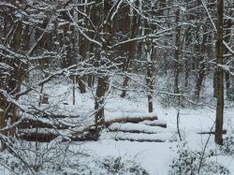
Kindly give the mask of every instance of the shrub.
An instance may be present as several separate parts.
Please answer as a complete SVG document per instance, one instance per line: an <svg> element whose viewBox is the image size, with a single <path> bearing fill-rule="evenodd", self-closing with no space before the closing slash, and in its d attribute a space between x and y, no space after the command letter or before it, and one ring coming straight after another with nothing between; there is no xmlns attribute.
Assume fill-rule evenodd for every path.
<svg viewBox="0 0 234 175"><path fill-rule="evenodd" d="M229 136L225 138L224 138L223 142L223 146L221 146L221 150L224 154L233 156L234 154L234 138L233 136Z"/></svg>
<svg viewBox="0 0 234 175"><path fill-rule="evenodd" d="M102 164L104 169L108 170L107 171L107 174L114 175L149 175L147 171L134 161L132 160L123 160L123 158L119 157L107 157L109 158L105 158Z"/></svg>
<svg viewBox="0 0 234 175"><path fill-rule="evenodd" d="M203 152L201 151L193 151L189 149L186 145L186 143L182 143L184 144L178 146L177 155L177 157L173 159L171 166L170 164L169 174L172 175L179 175L177 174L184 175L226 175L230 174L230 171L226 168L218 163L210 160L214 155L214 152L211 150L203 154Z"/></svg>
<svg viewBox="0 0 234 175"><path fill-rule="evenodd" d="M0 175L2 167L9 170L9 174L14 174L29 175L33 174L44 175L50 174L51 175L108 175L149 175L148 172L137 163L133 160L128 160L121 157L107 157L103 158L91 156L89 152L82 150L74 150L66 144L61 143L57 145L56 144L50 145L44 144L36 150L28 145L24 145L24 150L23 147L14 148L14 154L7 151L0 153Z"/></svg>

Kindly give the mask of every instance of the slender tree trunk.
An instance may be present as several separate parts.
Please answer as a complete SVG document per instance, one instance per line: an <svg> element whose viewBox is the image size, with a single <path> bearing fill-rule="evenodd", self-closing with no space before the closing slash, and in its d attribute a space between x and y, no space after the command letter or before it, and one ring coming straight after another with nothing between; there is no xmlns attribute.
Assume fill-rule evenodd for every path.
<svg viewBox="0 0 234 175"><path fill-rule="evenodd" d="M78 60L83 61L87 59L87 54L89 50L89 45L90 45L89 41L85 39L81 34L80 36L77 28L74 28L73 31L73 36L74 53L75 51L74 56L76 58L74 61L75 64ZM86 76L84 75L77 75L76 78L75 82L78 83L78 87L81 94L87 92L86 90L86 86L85 84L86 80ZM78 16L80 15L75 11L73 13L74 18L78 24L80 19L84 20L83 22L87 28L89 27L87 23L86 18L85 19L82 15ZM83 10L84 12L84 13L88 14L87 11L87 7L85 6ZM80 60L79 59L81 56L81 59ZM82 2L85 3L86 1Z"/></svg>
<svg viewBox="0 0 234 175"><path fill-rule="evenodd" d="M5 115L6 107L6 102L4 97L0 97L0 129L4 128L6 125L6 121L5 123L6 119ZM2 132L0 133L5 135L6 133L2 131Z"/></svg>
<svg viewBox="0 0 234 175"><path fill-rule="evenodd" d="M175 52L175 62L176 60L175 64L174 77L175 77L174 82L174 93L179 94L180 92L179 85L180 69L180 41L181 31L181 27L179 26L177 26L176 29L176 34L175 43L176 47ZM180 13L180 9L177 9L176 14L176 24L178 25L179 23ZM180 96L178 96L177 100L177 104L181 103L180 102Z"/></svg>
<svg viewBox="0 0 234 175"><path fill-rule="evenodd" d="M79 88L81 94L84 93L88 92L86 90L85 82L86 80L86 76L80 76L82 77L77 77L77 80Z"/></svg>
<svg viewBox="0 0 234 175"><path fill-rule="evenodd" d="M184 65L185 63L185 77L184 82L185 80L184 85L185 86L183 87L188 88L189 84L189 69L190 71L188 61L186 58Z"/></svg>
<svg viewBox="0 0 234 175"><path fill-rule="evenodd" d="M88 81L87 79L88 83L88 87L90 88L93 88L94 84L94 76L92 75L88 75Z"/></svg>
<svg viewBox="0 0 234 175"><path fill-rule="evenodd" d="M189 84L189 73L191 70L189 62L189 54L185 52L185 58L186 58L188 59L185 59L184 64L185 73L184 86L186 88L188 88ZM190 33L191 28L189 27L188 27L185 32L185 41L184 48L182 49L186 50L187 45L189 45L191 41L191 37L192 37Z"/></svg>
<svg viewBox="0 0 234 175"><path fill-rule="evenodd" d="M130 9L129 6L126 12L125 10L125 19L128 19L128 20L125 20L125 25L129 25L129 28L131 28L131 34L130 39L134 38L136 37L138 33L139 23L139 18L138 14L134 11L133 17L131 23L128 24L128 23L130 20L127 18L129 18ZM135 40L127 45L127 59L124 65L124 67L123 71L128 71L130 64L131 61L133 61L136 55L137 42ZM129 78L127 75L125 78L124 76L123 86L122 84L123 89L121 94L120 96L124 98L126 95L126 91L125 89L128 84ZM136 6L140 5L139 4L138 0L137 2L136 0Z"/></svg>
<svg viewBox="0 0 234 175"><path fill-rule="evenodd" d="M72 94L73 98L72 96L73 100L71 101L73 101L73 105L75 105L76 101L76 77L74 74L72 77L73 84L72 91L73 96Z"/></svg>
<svg viewBox="0 0 234 175"><path fill-rule="evenodd" d="M24 74L24 69L22 63L16 60L17 61L9 61L10 63L10 65L15 69L11 72L11 76L9 77L7 90L9 94L14 95L18 92L20 91L21 84ZM18 23L14 32L12 41L11 42L11 46L16 52L20 52L21 47L22 48L21 44L22 27L23 27L21 22L18 22ZM18 108L16 105L9 103L8 105L7 103L6 114L6 120L10 122L9 123L10 125L16 122L18 115ZM9 136L14 137L15 135L15 128L13 128L9 130L8 134Z"/></svg>
<svg viewBox="0 0 234 175"><path fill-rule="evenodd" d="M195 97L195 99L199 99L200 97L201 92L203 83L205 78L205 72L206 74L205 69L205 68L203 64L199 67L198 76L196 82L194 95Z"/></svg>
<svg viewBox="0 0 234 175"><path fill-rule="evenodd" d="M79 39L80 39L79 44L79 49L80 55L82 60L80 61L83 61L87 59L87 55L89 48L89 43L84 37L80 36ZM82 75L84 76L79 76L78 75L77 80L79 87L80 93L86 93L86 88L85 84L86 80L86 76Z"/></svg>
<svg viewBox="0 0 234 175"><path fill-rule="evenodd" d="M200 57L199 61L198 74L196 80L195 90L194 93L195 99L199 99L200 97L201 92L203 83L206 75L206 67L204 63L203 64L204 58L204 56L206 51L205 47L206 49L207 38L207 34L205 34L203 37L203 39L200 47L199 50L198 48ZM206 31L205 29L204 33L206 33Z"/></svg>
<svg viewBox="0 0 234 175"><path fill-rule="evenodd" d="M153 44L153 40L151 38L147 38L145 41L144 45L144 49L146 62L146 88L148 103L148 112L151 113L153 112L153 92L154 88L153 84L154 80L153 73L153 49L154 51ZM147 21L144 21L145 25L144 26L144 35L146 35L150 34L151 30L151 28Z"/></svg>
<svg viewBox="0 0 234 175"><path fill-rule="evenodd" d="M232 33L231 35L232 30L231 29L233 24L232 19L227 19L225 20L224 21L224 29L226 28L226 30L224 30L224 34L223 40L227 43L229 43L232 38ZM229 72L226 72L225 75L225 83L226 91L226 95L229 100L234 100L233 98L233 94L234 94L232 86L231 87L232 82L232 78L230 76ZM228 53L228 50L225 46L224 48L223 53L224 55ZM234 12L229 12L228 15L230 16L234 14Z"/></svg>
<svg viewBox="0 0 234 175"><path fill-rule="evenodd" d="M225 73L225 81L226 93L227 99L228 99L232 100L231 95L233 92L231 92L230 86L231 88L231 83L230 74L229 73Z"/></svg>
<svg viewBox="0 0 234 175"><path fill-rule="evenodd" d="M154 88L153 84L154 80L153 75L153 64L151 59L147 61L147 73L146 82L147 90L148 106L148 112L151 113L153 112L153 88L154 90L153 86ZM150 54L149 56L151 56Z"/></svg>
<svg viewBox="0 0 234 175"><path fill-rule="evenodd" d="M213 88L214 92L213 93L213 97L215 97L216 99L217 95L217 71L215 71L213 75Z"/></svg>
<svg viewBox="0 0 234 175"><path fill-rule="evenodd" d="M223 127L224 103L224 99L223 74L223 70L219 67L217 67L216 72L216 79L217 97L216 114L216 118L215 137L215 142L220 145L224 144L223 143L223 139L222 135ZM216 61L217 65L223 65L223 0L217 0L217 26L216 24L217 32L216 52Z"/></svg>
<svg viewBox="0 0 234 175"><path fill-rule="evenodd" d="M120 97L124 98L126 95L126 89L124 88L126 88L128 84L129 78L128 76L125 76L123 81L122 88L123 86L122 94L121 92Z"/></svg>

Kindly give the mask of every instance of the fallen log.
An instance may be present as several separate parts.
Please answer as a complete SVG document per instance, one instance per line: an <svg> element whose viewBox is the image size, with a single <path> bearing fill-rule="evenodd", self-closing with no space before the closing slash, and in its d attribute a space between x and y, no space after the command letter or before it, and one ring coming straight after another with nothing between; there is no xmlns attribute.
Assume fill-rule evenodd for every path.
<svg viewBox="0 0 234 175"><path fill-rule="evenodd" d="M199 132L196 134L215 134L215 131L205 131L203 132ZM227 130L223 130L222 133L223 134L227 134Z"/></svg>
<svg viewBox="0 0 234 175"><path fill-rule="evenodd" d="M120 132L118 131L129 133L138 133L151 134L155 134L165 132L165 128L164 128L157 126L152 126L146 125L143 123L137 123L139 124L131 123L114 123L108 127L108 131L113 132Z"/></svg>
<svg viewBox="0 0 234 175"><path fill-rule="evenodd" d="M153 134L139 133L129 133L121 132L122 131L115 133L108 133L110 134L106 136L110 138L111 138L117 141L128 141L145 142L161 142L170 141L170 142L175 140L173 136L174 136L174 134L170 132L162 133Z"/></svg>
<svg viewBox="0 0 234 175"><path fill-rule="evenodd" d="M140 123L142 123L149 126L156 126L164 128L167 128L167 124L166 121L160 120L148 121L150 120L146 120L142 122Z"/></svg>
<svg viewBox="0 0 234 175"><path fill-rule="evenodd" d="M144 121L151 121L158 120L158 117L157 116L154 116L150 117L131 117L119 118L111 120L105 122L105 126L108 127L112 124L115 123L128 123L126 122L131 123L138 123Z"/></svg>
<svg viewBox="0 0 234 175"><path fill-rule="evenodd" d="M59 132L50 132L50 128L54 131L64 129L64 130L69 129L70 126L58 123L59 124L53 124L48 122L44 122L40 120L36 120L24 119L20 122L18 126L17 126L19 130L18 138L29 141L48 142L52 141L54 139L59 136ZM70 133L70 136L66 136L63 141L68 141L66 140L75 141L96 141L98 140L100 136L100 132L96 131L95 126L91 125L77 131L73 132ZM106 121L104 125L108 128L110 126L115 123L117 124L124 123L130 123L134 124L142 122L147 121L146 123L142 123L142 124L149 125L155 125L155 122L154 124L149 122L150 121L154 121L158 120L158 116L152 116L150 117L144 117L120 118L112 120ZM48 129L48 131L40 132L42 133L38 132L32 130L31 132L26 132L22 130L27 129L41 129ZM142 141L144 141L149 140L143 138ZM135 132L138 133L137 129ZM161 126L165 126L164 124ZM141 133L140 130L139 133ZM122 139L124 138L119 138Z"/></svg>
<svg viewBox="0 0 234 175"><path fill-rule="evenodd" d="M56 129L50 130L47 128L39 128L39 130L35 132L35 128L32 128L32 130L28 129L26 130L22 129L18 131L17 137L24 140L29 141L45 142L49 142L58 137L61 136L58 132L54 132L57 130L54 130ZM97 141L100 135L94 128L93 130L93 126L88 126L82 130L71 133L70 135L63 139L63 141ZM41 129L47 129L42 131L41 130Z"/></svg>
<svg viewBox="0 0 234 175"><path fill-rule="evenodd" d="M56 122L58 123L52 123L39 120L27 119L22 119L22 120L18 125L17 123L17 127L21 129L34 128L50 128L63 129L67 129L71 126L66 125L62 123Z"/></svg>
<svg viewBox="0 0 234 175"><path fill-rule="evenodd" d="M99 139L100 135L100 133L96 131L96 129L92 126L87 128L86 128L77 134L76 132L76 134L72 134L71 139L73 141L97 141Z"/></svg>
<svg viewBox="0 0 234 175"><path fill-rule="evenodd" d="M39 133L35 132L33 133L19 133L17 137L20 139L27 141L43 142L49 142L56 138L57 137L59 136L57 134L49 133Z"/></svg>
<svg viewBox="0 0 234 175"><path fill-rule="evenodd" d="M58 119L71 118L79 118L82 116L76 115L71 116L73 115L43 115L42 118L45 118L52 119L50 118L54 119Z"/></svg>
<svg viewBox="0 0 234 175"><path fill-rule="evenodd" d="M165 142L165 140L157 139L153 139L155 140L151 139L141 139L127 138L115 138L116 141L124 141L139 142Z"/></svg>

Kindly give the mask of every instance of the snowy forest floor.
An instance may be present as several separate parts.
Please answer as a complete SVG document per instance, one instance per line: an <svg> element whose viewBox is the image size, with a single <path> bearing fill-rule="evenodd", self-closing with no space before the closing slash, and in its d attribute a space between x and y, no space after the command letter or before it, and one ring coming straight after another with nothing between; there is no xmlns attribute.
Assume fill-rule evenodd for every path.
<svg viewBox="0 0 234 175"><path fill-rule="evenodd" d="M177 156L178 146L181 142L179 140L171 142L169 141L157 143L153 142L146 142L114 141L103 136L100 141L96 142L90 142L83 145L88 149L95 155L103 157L110 156L125 157L123 158L129 159L130 158L139 163L152 175L167 175L169 171L169 167L172 163L173 159ZM183 142L187 142L187 150L200 151L202 152L208 139L209 143L206 151L218 149L214 142L214 137L213 135L209 138L209 134L198 134L198 133L211 131L214 124L215 118L215 110L206 108L200 108L196 109L181 109L180 114L180 128L182 135ZM155 108L157 116L161 119L166 120L167 126L169 131L174 134L175 138L178 138L177 134L176 121L177 111L173 108L164 108L157 104L156 103ZM224 137L228 136L233 135L234 109L225 109L225 120L224 127L228 132ZM221 156L215 156L215 160L231 171L234 175L234 156ZM146 102L141 104L142 107L141 112L148 108L145 106ZM137 105L136 103L128 104L129 108ZM140 112L139 108L138 106L139 114ZM185 165L181 165L182 167Z"/></svg>
<svg viewBox="0 0 234 175"><path fill-rule="evenodd" d="M205 105L202 107L194 107L180 108L180 129L182 140L180 142L177 132L177 110L172 107L167 107L161 105L156 96L154 103L154 115L158 116L160 121L165 121L167 125L166 132L171 134L171 139L161 142L115 141L105 129L101 134L99 141L77 142L73 142L69 143L69 149L64 142L56 146L51 146L55 149L64 147L72 153L72 155L67 155L62 158L53 152L47 151L51 153L47 155L45 150L44 153L46 155L40 157L32 151L26 155L22 155L22 159L29 162L38 162L36 161L46 162L46 158L52 160L57 160L56 164L67 164L68 167L63 168L63 165L55 165L59 167L54 174L60 174L64 174L65 168L67 174L78 174L79 169L71 167L67 161L71 161L70 157L74 157L73 161L79 161L88 154L88 158L83 158L82 164L93 174L127 174L126 170L120 171L121 167L111 167L117 171L112 170L105 172L99 170L94 162L108 161L103 165L114 166L117 160L123 160L126 164L132 161L142 167L151 175L168 175L173 161L177 160L177 165L186 169L183 160L175 159L179 156L189 161L195 154L197 158L187 165L198 170L201 160L207 170L204 170L203 174L215 174L206 167L204 162L208 160L207 166L219 164L226 168L234 175L234 145L229 145L230 149L228 153L223 153L222 149L214 144L214 136L207 134L198 134L204 132L214 131L215 111L215 107ZM59 114L79 116L85 116L81 120L85 126L93 123L93 113L94 99L92 90L85 94L81 94L76 90L76 104L72 105L72 87L59 84L50 88L50 85L44 88L46 93L49 94L49 104L39 107L44 111L49 110L55 114ZM150 116L147 112L147 99L144 93L131 93L125 98L119 97L119 94L113 91L107 96L105 108L105 112L106 120L116 119L122 117L137 117ZM20 167L19 165L12 165L11 161L15 159L4 151L1 155L0 175L5 175L21 173L24 166ZM230 101L229 107L225 108L224 128L228 132L223 136L230 138L234 135L234 110L233 105ZM22 99L26 106L29 104L36 104L38 97L34 94L32 94ZM53 174L50 170L53 165L48 163L47 168L42 169L39 174ZM56 142L46 143L35 146L37 151L41 148L48 148ZM15 172L11 172L7 169L14 166ZM189 170L183 174L188 174L193 170ZM176 170L170 174L179 174ZM87 175L85 169L81 174ZM33 142L29 147L33 150ZM26 143L20 142L21 145L28 145ZM199 153L203 153L205 149L204 157ZM7 163L3 162L8 159ZM137 173L140 175L145 173ZM51 154L52 158L49 156Z"/></svg>

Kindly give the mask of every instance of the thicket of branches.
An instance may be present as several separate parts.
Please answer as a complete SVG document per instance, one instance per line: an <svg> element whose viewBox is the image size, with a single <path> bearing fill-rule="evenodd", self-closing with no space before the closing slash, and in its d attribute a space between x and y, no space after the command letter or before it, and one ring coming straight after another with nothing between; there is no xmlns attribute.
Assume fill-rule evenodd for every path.
<svg viewBox="0 0 234 175"><path fill-rule="evenodd" d="M234 99L232 76L233 64L233 34L232 30L233 24L233 2L228 0L224 1L223 12L223 62L217 65L216 58L217 22L218 17L216 2L209 0L182 0L178 1L166 0L115 0L111 1L107 0L53 0L24 0L12 1L0 1L0 116L0 137L3 143L16 139L18 126L24 117L19 118L19 113L37 118L46 115L36 105L24 105L20 99L32 92L39 95L39 106L44 97L43 92L44 85L56 79L67 78L79 87L80 93L86 93L88 88L95 88L95 100L93 116L95 120L94 131L98 132L105 127L105 116L104 112L105 96L112 87L111 79L117 75L123 77L123 82L113 87L122 92L120 96L124 98L129 89L128 85L136 76L142 80L138 87L144 88L148 104L148 111L153 113L153 98L158 95L167 95L175 106L181 107L192 101L196 103L202 100L203 85L206 79L213 78L214 89L213 96L217 95L216 77L220 69L225 76L225 84L226 96L230 101ZM156 83L159 76L168 78L167 86L161 87Z"/></svg>

